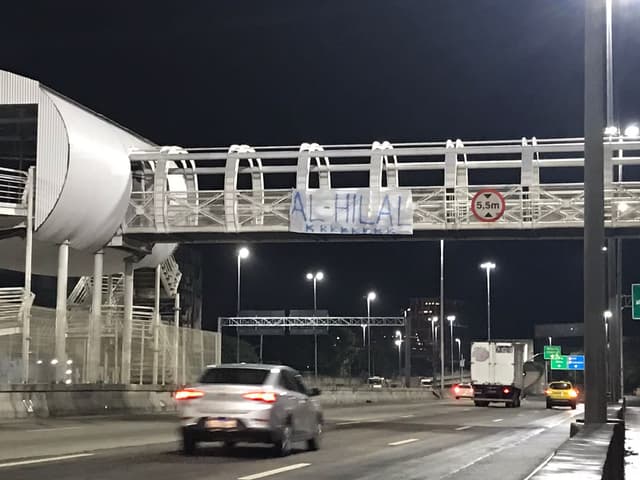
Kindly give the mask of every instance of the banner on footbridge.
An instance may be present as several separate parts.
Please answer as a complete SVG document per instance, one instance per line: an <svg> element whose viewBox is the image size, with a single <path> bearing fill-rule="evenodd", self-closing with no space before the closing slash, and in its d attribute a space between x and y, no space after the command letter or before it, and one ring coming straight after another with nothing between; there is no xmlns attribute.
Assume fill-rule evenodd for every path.
<svg viewBox="0 0 640 480"><path fill-rule="evenodd" d="M295 190L292 195L289 230L296 233L354 235L413 235L413 206L411 189L390 189L372 190L368 188L361 189L307 190Z"/></svg>

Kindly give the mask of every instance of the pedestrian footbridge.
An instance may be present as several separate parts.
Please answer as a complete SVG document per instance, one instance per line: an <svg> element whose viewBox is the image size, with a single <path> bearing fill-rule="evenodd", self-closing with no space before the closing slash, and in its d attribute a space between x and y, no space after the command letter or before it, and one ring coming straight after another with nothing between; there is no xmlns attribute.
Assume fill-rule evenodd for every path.
<svg viewBox="0 0 640 480"><path fill-rule="evenodd" d="M584 144L581 138L539 140L533 137L510 141L464 142L460 140L437 143L397 144L375 142L370 145L321 146L317 144L303 144L298 147L253 147L235 145L227 149L191 149L163 147L133 151L128 155L137 174L122 231L127 236L159 241L163 239L224 240L224 234L267 234L267 239L295 238L281 235L292 231L292 214L304 212L308 227L294 236L300 240L307 233L379 235L387 232L370 225L370 212L361 213L386 195L392 196L386 213L411 226L414 233L427 232L443 235L459 232L514 232L579 230L583 227L584 211L583 158ZM604 138L605 168L603 178L605 225L621 234L627 229L640 227L640 139ZM496 191L503 202L503 211L496 221L488 221L473 208L474 199L480 191ZM334 221L349 229L315 228L313 216L319 207L308 204L311 198L327 209L326 198L341 206L334 210ZM187 178L189 189L171 189L171 177ZM395 203L400 194L404 203L401 207ZM350 197L352 210L346 208ZM358 194L366 199L358 203Z"/></svg>

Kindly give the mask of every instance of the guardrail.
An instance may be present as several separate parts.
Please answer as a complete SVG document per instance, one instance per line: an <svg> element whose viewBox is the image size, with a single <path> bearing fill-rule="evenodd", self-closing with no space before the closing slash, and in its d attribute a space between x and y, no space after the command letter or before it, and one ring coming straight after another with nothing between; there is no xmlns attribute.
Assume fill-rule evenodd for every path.
<svg viewBox="0 0 640 480"><path fill-rule="evenodd" d="M4 168L0 167L0 205L5 206L10 206L16 208L26 209L26 198L25 193L28 180L28 173L23 171Z"/></svg>

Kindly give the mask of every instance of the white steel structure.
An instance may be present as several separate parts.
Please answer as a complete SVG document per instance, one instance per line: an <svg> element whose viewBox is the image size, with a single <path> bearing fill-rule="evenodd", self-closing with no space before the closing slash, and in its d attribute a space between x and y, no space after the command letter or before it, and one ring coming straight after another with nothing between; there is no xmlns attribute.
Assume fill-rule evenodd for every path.
<svg viewBox="0 0 640 480"><path fill-rule="evenodd" d="M122 239L119 231L126 213L139 171L151 171L158 165L141 162L131 165L128 154L135 149L157 149L155 144L31 79L0 70L0 252L0 268L26 272L24 287L0 291L0 347L1 361L19 365L19 373L3 374L1 381L28 382L43 378L35 373L42 370L43 360L35 357L46 354L53 357L56 372L45 381L66 382L65 372L69 364L82 365L82 381L107 380L128 383L142 379L142 367L134 371L136 355L132 350L140 343L154 351L147 355L154 383L158 382L162 331L157 298L153 310L133 305L133 271L138 268L157 268L157 280L174 299L178 313L180 272L172 257L176 244L131 243ZM37 319L31 329L32 273L57 277L56 311L46 312L47 320ZM111 368L101 354L109 352L103 340L113 315L112 288L103 288L103 280L111 279L120 275L122 323L110 360ZM178 350L180 338L185 342L183 348L192 348L188 334L180 334L179 317L177 312L172 327L172 378L177 382L179 365ZM165 190L195 190L197 186L194 175L167 175ZM67 303L67 281L69 276L92 275L93 279L83 277ZM152 324L146 329L136 327L140 311L146 311ZM79 331L84 343L80 360L72 349ZM188 167L184 162L167 162L167 167ZM156 286L156 298L161 290Z"/></svg>
<svg viewBox="0 0 640 480"><path fill-rule="evenodd" d="M343 145L324 147L314 144L297 147L271 147L255 148L235 145L228 149L191 149L172 152L166 149L136 150L130 154L131 163L146 162L159 166L134 188L123 228L125 235L156 240L181 238L196 240L215 239L215 234L288 232L292 190L368 187L373 191L388 188L410 188L413 196L414 231L452 232L457 231L495 232L508 230L579 229L583 226L584 191L582 181L584 143L580 138L540 140L525 138L511 141L456 142L391 145L387 142L368 145ZM605 221L608 228L640 227L640 138L612 137L604 139L606 156L605 189ZM471 201L476 192L485 188L497 189L505 198L506 208L504 215L496 223L482 222L472 214ZM156 186L168 184L163 179L170 174L197 175L200 188L196 191L169 191ZM181 159L190 159L189 168L162 168L166 163ZM622 166L623 178L619 178L618 166Z"/></svg>

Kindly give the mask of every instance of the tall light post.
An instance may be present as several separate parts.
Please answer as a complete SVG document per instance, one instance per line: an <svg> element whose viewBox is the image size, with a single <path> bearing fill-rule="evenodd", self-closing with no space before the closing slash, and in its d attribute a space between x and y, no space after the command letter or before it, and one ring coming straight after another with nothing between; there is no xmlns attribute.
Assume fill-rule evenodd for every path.
<svg viewBox="0 0 640 480"><path fill-rule="evenodd" d="M250 252L248 248L243 247L238 250L237 257L237 307L236 314L239 315L241 307L241 261L249 257ZM236 357L238 364L240 361L240 339L239 330L237 327L236 331L237 335L237 351Z"/></svg>
<svg viewBox="0 0 640 480"><path fill-rule="evenodd" d="M454 374L454 354L453 350L454 350L453 346L454 342L453 333L453 326L455 319L456 321L456 316L454 315L450 315L446 317L449 322L450 326L450 345L451 367L451 375L453 378Z"/></svg>
<svg viewBox="0 0 640 480"><path fill-rule="evenodd" d="M249 258L250 253L249 248L243 247L238 250L237 257L237 313L239 313L241 308L241 264L242 260Z"/></svg>
<svg viewBox="0 0 640 480"><path fill-rule="evenodd" d="M605 242L604 213L604 152L603 135L606 125L606 108L607 4L606 0L590 0L585 3L584 57L584 239L583 248L584 276L583 297L585 361L588 366L585 370L585 425L606 423L607 417L606 393L605 348L603 337L602 312L605 308L605 264L602 253Z"/></svg>
<svg viewBox="0 0 640 480"><path fill-rule="evenodd" d="M496 268L496 264L492 262L485 262L480 265L481 268L486 270L487 288L487 341L491 341L491 293L490 274L492 270Z"/></svg>
<svg viewBox="0 0 640 480"><path fill-rule="evenodd" d="M402 374L401 361L401 346L403 341L401 332L398 329L395 333L395 344L398 349L398 378L400 378Z"/></svg>
<svg viewBox="0 0 640 480"><path fill-rule="evenodd" d="M367 294L366 298L367 308L367 324L365 328L369 328L369 331L366 337L367 350L368 366L368 377L371 378L371 333L370 328L371 306L371 302L376 300L377 296L375 292L372 291Z"/></svg>
<svg viewBox="0 0 640 480"><path fill-rule="evenodd" d="M324 273L320 271L314 274L312 273L306 273L306 279L313 282L313 287L314 309L313 307L314 317L318 316L317 315L317 281L322 281L324 277ZM314 330L314 370L316 381L318 376L318 351L317 334ZM314 329L318 326L314 325Z"/></svg>
<svg viewBox="0 0 640 480"><path fill-rule="evenodd" d="M460 382L462 382L463 378L462 362L461 351L461 339L459 338L455 338L455 341L457 345L458 349L458 361L460 376Z"/></svg>

